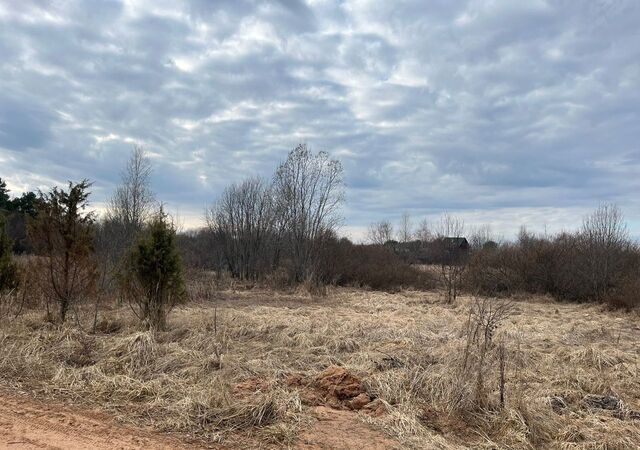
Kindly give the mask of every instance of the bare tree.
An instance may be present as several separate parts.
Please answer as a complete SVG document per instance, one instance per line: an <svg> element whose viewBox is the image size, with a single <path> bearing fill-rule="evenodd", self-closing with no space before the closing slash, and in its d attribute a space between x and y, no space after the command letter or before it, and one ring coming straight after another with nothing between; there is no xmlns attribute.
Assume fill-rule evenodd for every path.
<svg viewBox="0 0 640 450"><path fill-rule="evenodd" d="M613 284L613 279L619 272L621 267L624 263L621 253L629 248L630 243L628 230L621 211L616 205L604 204L599 207L591 214L584 218L580 236L583 242L583 249L586 253L583 259L587 267L587 278L591 285L592 291L597 299L604 299Z"/></svg>
<svg viewBox="0 0 640 450"><path fill-rule="evenodd" d="M490 243L495 241L490 225L486 224L471 228L470 234L469 243L472 249L476 250L481 249L486 245Z"/></svg>
<svg viewBox="0 0 640 450"><path fill-rule="evenodd" d="M476 297L470 307L467 322L463 331L466 343L462 356L460 376L461 380L474 378L475 390L474 401L478 407L485 407L488 399L487 378L497 369L498 386L501 406L505 404L506 372L506 360L507 354L503 340L496 344L495 340L497 329L514 313L514 305L511 301L500 299L484 297L480 298Z"/></svg>
<svg viewBox="0 0 640 450"><path fill-rule="evenodd" d="M367 240L371 243L377 245L383 245L387 242L393 240L393 225L387 220L382 221L370 224L367 234Z"/></svg>
<svg viewBox="0 0 640 450"><path fill-rule="evenodd" d="M144 149L139 146L134 146L129 159L121 174L121 180L109 202L105 216L97 226L96 239L96 247L100 269L100 275L99 284L101 293L110 290L118 272L122 267L123 259L128 250L134 243L146 223L153 216L155 199L150 186L152 169L151 163Z"/></svg>
<svg viewBox="0 0 640 450"><path fill-rule="evenodd" d="M433 233L431 229L431 226L426 218L420 222L415 233L415 238L419 240L424 243L429 242L434 238Z"/></svg>
<svg viewBox="0 0 640 450"><path fill-rule="evenodd" d="M406 243L412 240L412 226L411 219L409 213L405 212L402 216L399 224L398 233L398 240L403 243Z"/></svg>
<svg viewBox="0 0 640 450"><path fill-rule="evenodd" d="M274 189L278 204L278 214L289 243L293 270L293 277L296 282L314 277L325 236L330 236L340 222L339 209L344 199L342 166L339 161L331 159L326 152L312 153L305 144L301 144L289 153L287 160L278 167L274 179Z"/></svg>
<svg viewBox="0 0 640 450"><path fill-rule="evenodd" d="M464 233L464 222L460 219L445 213L441 218L436 229L437 237L435 243L435 248L440 267L440 276L446 290L446 300L449 304L455 301L459 292L463 274L466 267L467 255L465 249L460 247Z"/></svg>
<svg viewBox="0 0 640 450"><path fill-rule="evenodd" d="M239 184L235 184L225 189L220 199L207 212L206 217L207 225L217 240L222 243L224 255L232 275L242 279L255 279L272 264L274 255L269 251L273 249L273 241L275 237L275 212L273 196L270 188L262 178L250 178Z"/></svg>
<svg viewBox="0 0 640 450"><path fill-rule="evenodd" d="M151 216L154 210L153 206L155 201L150 185L152 169L151 163L144 149L139 146L134 146L129 160L121 175L121 183L116 189L110 201L107 212L107 218L121 224L125 232L127 240L131 241Z"/></svg>

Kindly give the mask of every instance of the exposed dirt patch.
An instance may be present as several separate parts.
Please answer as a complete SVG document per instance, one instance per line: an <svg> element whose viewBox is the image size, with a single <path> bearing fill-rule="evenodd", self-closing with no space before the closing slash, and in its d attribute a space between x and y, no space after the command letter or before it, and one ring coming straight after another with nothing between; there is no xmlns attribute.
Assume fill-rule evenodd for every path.
<svg viewBox="0 0 640 450"><path fill-rule="evenodd" d="M287 387L297 389L303 403L308 406L324 406L336 409L345 409L360 410L370 403L371 399L365 391L362 380L342 367L336 366L330 366L315 377L308 377L302 374L295 373L285 375L284 381Z"/></svg>
<svg viewBox="0 0 640 450"><path fill-rule="evenodd" d="M239 397L243 397L249 395L254 394L261 391L266 391L269 387L268 383L258 378L249 378L238 383L234 386L233 391L234 396Z"/></svg>
<svg viewBox="0 0 640 450"><path fill-rule="evenodd" d="M195 442L186 442L145 429L128 427L117 423L108 415L87 410L73 408L60 404L39 402L25 396L17 396L0 391L0 449L49 449L82 450L90 448L95 450L106 449L132 450L137 449L257 448L272 448L257 443L245 441L237 446L203 446ZM338 410L319 405L312 410L312 415L317 421L307 430L301 433L298 442L292 447L298 449L393 449L400 448L398 444L359 421L355 412Z"/></svg>
<svg viewBox="0 0 640 450"><path fill-rule="evenodd" d="M128 427L116 423L106 415L88 411L74 410L59 404L46 404L24 397L19 397L0 391L0 448L15 449L63 449L67 450L102 449L171 449L202 448L192 443L187 446L174 439L147 430Z"/></svg>
<svg viewBox="0 0 640 450"><path fill-rule="evenodd" d="M321 373L317 378L316 383L318 388L324 391L329 395L343 401L352 399L364 393L364 389L362 385L362 381L357 377L341 367L335 366L330 366Z"/></svg>
<svg viewBox="0 0 640 450"><path fill-rule="evenodd" d="M313 409L313 415L317 418L317 422L308 430L301 433L296 448L308 450L325 449L348 449L352 450L357 449L377 450L396 449L401 448L398 443L388 438L359 421L354 412L333 409L323 406L319 406Z"/></svg>

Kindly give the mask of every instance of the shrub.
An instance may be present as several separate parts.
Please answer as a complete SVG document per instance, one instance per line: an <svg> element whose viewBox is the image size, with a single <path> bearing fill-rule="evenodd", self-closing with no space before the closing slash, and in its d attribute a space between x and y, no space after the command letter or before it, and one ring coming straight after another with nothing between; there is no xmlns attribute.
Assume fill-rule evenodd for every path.
<svg viewBox="0 0 640 450"><path fill-rule="evenodd" d="M619 217L610 210L601 208L586 220L587 225L577 232L540 237L523 231L516 243L502 245L496 248L476 250L472 253L466 279L466 288L472 292L486 295L509 294L520 291L538 294L549 294L561 300L580 302L592 301L605 302L614 307L630 308L640 303L635 295L640 273L640 250L632 244L619 224ZM593 224L595 218L601 221ZM608 221L614 225L605 226Z"/></svg>
<svg viewBox="0 0 640 450"><path fill-rule="evenodd" d="M325 249L321 271L321 280L325 283L347 286L366 287L376 290L396 290L402 288L431 289L435 286L434 276L404 262L390 247L379 245L353 245L348 239L334 240L329 243Z"/></svg>
<svg viewBox="0 0 640 450"><path fill-rule="evenodd" d="M42 289L48 301L53 299L58 305L60 322L64 322L70 308L94 292L97 273L93 247L94 231L94 214L84 212L88 205L87 199L90 194L88 189L92 184L85 180L76 184L69 182L68 191L56 187L46 194L40 193L37 204L37 217L30 223L29 230L30 237L38 253L42 256L46 277L41 277Z"/></svg>
<svg viewBox="0 0 640 450"><path fill-rule="evenodd" d="M512 314L513 304L508 301L484 297L474 299L469 311L468 320L463 335L466 341L460 368L460 381L471 379L474 386L473 403L480 408L486 408L489 394L492 390L487 385L491 378L498 381L498 388L500 396L500 405L504 407L505 397L505 385L506 381L505 366L506 352L504 342L496 343L495 338L498 327ZM497 376L493 375L497 372Z"/></svg>
<svg viewBox="0 0 640 450"><path fill-rule="evenodd" d="M635 276L631 275L620 281L617 287L608 293L604 300L609 306L615 309L623 309L630 310L640 306L640 274L636 274Z"/></svg>
<svg viewBox="0 0 640 450"><path fill-rule="evenodd" d="M480 295L496 296L499 295L509 295L516 291L521 284L519 276L512 263L514 259L514 254L517 248L504 246L500 248L484 248L474 251L470 256L467 270L464 278L465 287L470 291Z"/></svg>
<svg viewBox="0 0 640 450"><path fill-rule="evenodd" d="M184 300L186 296L182 271L182 264L175 244L176 236L175 229L164 212L160 210L151 222L145 235L132 249L129 260L129 266L123 278L123 293L129 300L135 313L146 327L156 329L164 329L166 325L166 316L174 306Z"/></svg>

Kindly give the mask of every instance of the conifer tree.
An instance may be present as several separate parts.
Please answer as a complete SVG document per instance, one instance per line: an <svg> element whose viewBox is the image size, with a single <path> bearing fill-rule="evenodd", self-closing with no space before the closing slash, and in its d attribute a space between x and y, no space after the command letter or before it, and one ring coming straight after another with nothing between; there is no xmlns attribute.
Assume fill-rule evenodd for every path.
<svg viewBox="0 0 640 450"><path fill-rule="evenodd" d="M176 245L176 236L175 229L165 213L161 209L152 220L142 239L134 246L130 254L129 266L124 279L124 291L128 296L134 311L141 321L149 328L163 330L166 325L166 316L175 305L184 300L185 294L181 260Z"/></svg>
<svg viewBox="0 0 640 450"><path fill-rule="evenodd" d="M5 221L4 217L0 213L0 292L10 290L16 288L18 284L17 267L13 259L12 250L13 244L6 232Z"/></svg>

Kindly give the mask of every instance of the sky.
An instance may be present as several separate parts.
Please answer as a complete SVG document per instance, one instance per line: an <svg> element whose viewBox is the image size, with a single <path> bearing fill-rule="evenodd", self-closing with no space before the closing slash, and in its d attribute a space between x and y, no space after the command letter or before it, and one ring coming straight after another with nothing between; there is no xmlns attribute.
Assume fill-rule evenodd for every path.
<svg viewBox="0 0 640 450"><path fill-rule="evenodd" d="M640 237L640 2L636 0L420 1L255 1L241 0L139 1L78 0L72 1L0 0L0 174L14 194L88 178L94 182L92 204L100 211L114 189L133 145L143 145L153 160L153 190L187 229L203 224L203 212L229 184L254 175L269 176L299 142L329 153L343 163L346 187L341 234L361 240L369 223L386 219L398 223L403 212L411 215L414 224L425 218L432 222L445 211L464 219L469 228L487 223L498 237L511 238L524 223L530 230L551 232L578 227L583 216L603 202L621 206L633 235Z"/></svg>

